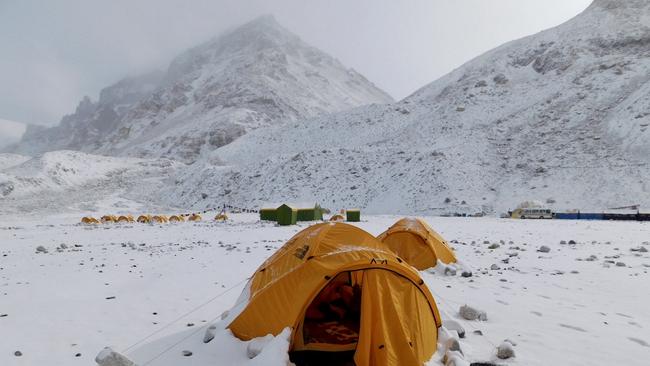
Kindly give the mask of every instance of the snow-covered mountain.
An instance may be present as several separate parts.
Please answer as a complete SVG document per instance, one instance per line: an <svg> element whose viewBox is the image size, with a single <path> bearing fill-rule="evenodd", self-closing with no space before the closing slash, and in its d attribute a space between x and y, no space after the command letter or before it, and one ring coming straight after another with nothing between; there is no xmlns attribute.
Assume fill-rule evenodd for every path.
<svg viewBox="0 0 650 366"><path fill-rule="evenodd" d="M196 207L209 206L224 202L252 207L268 201L318 201L330 208L360 206L371 212L439 213L484 211L501 212L521 201L535 199L544 201L554 208L599 209L636 203L650 205L650 0L617 1L597 0L585 12L561 26L504 45L473 60L401 101L391 105L373 105L301 122L291 122L258 130L216 151L209 164L194 164L178 180L182 183L164 192L167 199Z"/></svg>
<svg viewBox="0 0 650 366"><path fill-rule="evenodd" d="M155 73L135 78L128 78L102 91L98 103L87 98L82 101L74 114L64 117L59 127L42 130L29 129L23 141L12 151L30 155L44 151L68 149L111 155L146 157L167 157L193 163L200 155L229 143L252 130L286 121L297 121L366 104L392 102L391 98L355 71L346 68L334 58L310 46L282 27L270 16L264 16L183 53L172 62L166 73Z"/></svg>

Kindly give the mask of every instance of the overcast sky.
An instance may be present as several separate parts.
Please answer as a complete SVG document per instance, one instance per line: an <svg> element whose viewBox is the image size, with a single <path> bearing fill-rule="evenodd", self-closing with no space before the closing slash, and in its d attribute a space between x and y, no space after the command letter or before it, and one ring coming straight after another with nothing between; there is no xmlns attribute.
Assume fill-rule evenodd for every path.
<svg viewBox="0 0 650 366"><path fill-rule="evenodd" d="M96 99L100 89L126 76L157 68L165 69L172 57L190 47L215 36L224 30L263 14L273 14L279 22L309 43L335 56L347 66L354 68L398 100L472 58L500 44L562 23L585 9L592 0L248 0L9 0L0 0L0 119L41 124L56 124L64 114L72 112L84 94Z"/></svg>

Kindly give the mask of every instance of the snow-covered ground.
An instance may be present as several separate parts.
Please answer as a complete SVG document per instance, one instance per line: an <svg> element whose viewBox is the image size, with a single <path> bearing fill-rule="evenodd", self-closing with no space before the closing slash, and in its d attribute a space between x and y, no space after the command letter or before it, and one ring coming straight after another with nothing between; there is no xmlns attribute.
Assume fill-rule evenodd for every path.
<svg viewBox="0 0 650 366"><path fill-rule="evenodd" d="M287 228L259 222L254 214L232 214L232 221L153 225L134 224L87 226L76 224L82 215L69 213L50 216L0 214L0 365L89 365L105 345L130 357L140 365L286 365L286 335L272 339L259 356L250 361L246 355L247 344L236 340L218 325L215 339L205 345L202 341L207 326L219 320L222 313L234 304L246 280L263 260L307 224ZM650 349L650 315L647 311L650 295L647 289L650 254L637 251L639 247L650 250L650 224L637 222L523 221L488 218L450 218L427 217L426 221L452 242L459 259L474 270L471 278L422 273L445 319L456 319L465 327L467 335L460 344L469 361L495 361L495 347L507 338L515 343L516 358L498 363L506 365L646 365ZM358 225L376 236L397 220L398 216L367 216ZM465 303L487 312L487 322L469 322L458 319L458 308ZM435 354L430 364L440 365L441 352ZM548 254L537 251L541 245L549 246ZM37 253L37 246L43 246L48 253ZM493 242L500 245L495 249L487 249ZM192 351L192 356L183 356L182 351ZM560 244L572 240L577 244Z"/></svg>

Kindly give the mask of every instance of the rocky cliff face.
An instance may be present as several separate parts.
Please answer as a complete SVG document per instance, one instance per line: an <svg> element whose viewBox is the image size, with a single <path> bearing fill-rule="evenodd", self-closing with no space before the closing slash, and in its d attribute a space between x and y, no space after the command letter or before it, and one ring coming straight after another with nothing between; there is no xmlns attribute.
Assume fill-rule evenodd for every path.
<svg viewBox="0 0 650 366"><path fill-rule="evenodd" d="M398 103L384 106L371 106L305 122L259 130L217 151L214 159L228 162L231 167L194 167L182 177L183 184L165 193L173 199L198 206L230 201L253 206L266 201L299 200L317 200L330 207L363 207L375 212L438 213L485 211L501 212L525 200L538 199L557 209L570 208L595 209L638 203L650 206L650 50L650 2L597 0L582 14L560 26L504 45L477 58ZM201 192L211 194L210 198L199 199ZM289 146L279 144L283 141L292 141Z"/></svg>
<svg viewBox="0 0 650 366"><path fill-rule="evenodd" d="M208 42L185 52L173 61L166 73L125 80L102 91L99 102L83 99L74 115L66 116L57 128L30 132L15 151L22 153L31 153L48 150L71 149L108 155L122 155L144 157L165 157L192 162L202 155L228 143L254 129L286 121L295 121L371 103L387 103L392 99L355 71L346 68L332 57L308 45L282 27L269 15L246 24Z"/></svg>

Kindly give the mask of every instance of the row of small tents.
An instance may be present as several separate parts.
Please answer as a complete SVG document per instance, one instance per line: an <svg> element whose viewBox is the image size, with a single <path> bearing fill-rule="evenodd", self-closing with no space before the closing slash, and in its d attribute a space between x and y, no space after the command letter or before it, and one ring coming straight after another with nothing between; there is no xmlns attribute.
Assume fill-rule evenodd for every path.
<svg viewBox="0 0 650 366"><path fill-rule="evenodd" d="M334 354L343 355L357 366L422 365L430 359L437 349L438 330L442 323L434 298L417 271L434 266L439 262L448 263L456 262L455 254L446 241L421 219L404 218L376 237L355 226L340 222L326 222L311 226L298 233L268 259L255 271L238 302L227 317L228 327L240 340L248 340L269 334L278 335L284 328L292 328L289 357L298 365L308 364L314 355L322 360ZM346 309L340 317L321 317L334 302ZM328 304L327 299L336 299Z"/></svg>
<svg viewBox="0 0 650 366"><path fill-rule="evenodd" d="M193 222L198 222L203 220L202 215L195 213L190 214L170 215L171 216L163 215L141 215L136 218L132 215L104 215L99 219L89 216L84 217L81 219L81 223L88 224L98 224L102 223L106 224L111 223L155 223L159 224L166 223L175 223L188 221ZM224 213L220 213L213 219L217 221L224 221L228 219L228 216Z"/></svg>
<svg viewBox="0 0 650 366"><path fill-rule="evenodd" d="M298 208L285 204L283 204L276 208L261 208L259 211L261 221L274 221L281 225L294 225L300 221L322 221L324 213L329 212L318 205L310 208ZM328 221L338 221L359 222L361 217L361 213L359 209L349 209L347 210L342 210L339 214L335 214L330 217Z"/></svg>

